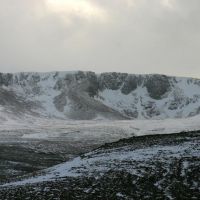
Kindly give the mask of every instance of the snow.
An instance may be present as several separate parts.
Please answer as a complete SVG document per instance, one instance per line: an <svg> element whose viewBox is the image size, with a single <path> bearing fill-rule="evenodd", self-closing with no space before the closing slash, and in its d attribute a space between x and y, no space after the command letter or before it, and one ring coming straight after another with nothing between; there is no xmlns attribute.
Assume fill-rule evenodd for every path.
<svg viewBox="0 0 200 200"><path fill-rule="evenodd" d="M160 155L161 150L165 154L165 158L173 158L171 157L177 158L184 154L188 149L192 148L193 144L192 142L186 142L181 146L177 145L169 146L155 146L142 149L137 149L135 150L128 147L117 148L106 152L97 150L87 154L85 154L83 158L79 157L65 163L57 165L53 167L43 171L46 174L40 176L31 178L16 182L12 183L5 184L0 187L14 186L18 186L28 184L38 183L46 181L53 181L59 178L70 177L74 177L81 176L86 174L90 175L96 172L105 173L114 167L116 162L120 163L128 161L140 162L149 161L156 157L158 159L162 159L162 155ZM122 169L127 171L133 174L137 174L137 171L132 168L127 168L127 165L124 167L122 163L119 167L118 165L118 170ZM192 152L192 156L199 156L199 151L194 149Z"/></svg>
<svg viewBox="0 0 200 200"><path fill-rule="evenodd" d="M183 118L200 109L200 85L194 84L195 80L184 78L176 78L176 83L172 92L171 90L166 96L159 100L152 99L149 95L147 89L141 86L126 96L119 90L111 90L107 89L100 91L98 96L94 98L100 102L109 107L124 114L125 110L138 111L138 119L132 120L125 120L121 121L117 120L111 121L98 114L94 120L81 121L79 120L74 121L67 118L67 114L71 109L71 103L66 94L67 102L63 112L58 111L54 104L55 97L61 94L61 91L55 89L55 85L58 80L63 80L67 74L73 74L77 72L53 72L49 73L23 73L28 77L23 87L23 83L15 84L9 87L3 86L4 89L9 91L13 90L20 96L24 97L27 100L37 102L43 107L39 107L35 110L40 114L40 117L31 115L26 113L22 116L18 117L0 105L0 143L12 140L16 140L22 142L33 140L61 140L64 138L68 141L96 144L100 145L106 142L112 142L124 138L135 136L174 133L186 131L200 130L200 115L188 118ZM71 161L57 166L48 170L47 176L42 176L16 183L16 184L35 183L66 176L76 176L80 175L71 169L77 167L99 162L99 157L84 160L79 157ZM139 151L120 154L105 155L102 159L106 160L111 158L121 160L134 158L136 160L143 158L148 159L149 151L153 154L157 154L157 148L146 151ZM148 119L145 108L149 103L153 103L154 107L159 110L161 114ZM170 103L177 98L181 98L183 106L171 111L168 107ZM37 84L32 85L32 75L37 75L41 78ZM176 155L178 146L174 149L166 149L166 151L172 151ZM14 75L18 78L23 74L19 73ZM67 85L61 90L67 90L69 85ZM39 91L33 92L36 87ZM192 101L187 104L188 99ZM104 170L101 165L101 170Z"/></svg>
<svg viewBox="0 0 200 200"><path fill-rule="evenodd" d="M107 89L98 92L100 93L95 98L97 105L105 105L112 109L117 111L126 116L139 119L154 119L177 118L182 118L198 114L200 107L200 87L199 80L190 78L180 78L173 77L169 78L173 86L171 91L170 91L159 100L153 99L149 96L147 89L141 85L137 87L134 91L127 95L123 94L120 89L118 90L113 90ZM9 91L14 91L18 96L22 97L27 101L31 101L39 105L31 109L40 116L54 118L62 118L68 120L71 113L73 113L73 105L80 102L71 102L67 92L70 87L77 86L78 81L74 78L74 82L69 86L65 80L66 75L72 75L77 73L77 71L70 72L65 72L31 73L17 73L12 75L19 81L8 86L2 86L3 89ZM63 109L59 111L54 104L54 98L61 94L64 92L67 102ZM169 108L171 103L177 103L177 107L173 110ZM59 89L54 86L60 81L64 84ZM81 94L79 99L85 101L86 99L82 99ZM23 75L27 78L20 79ZM145 79L146 75L140 75ZM40 79L34 81L34 77ZM0 107L0 113L4 109ZM89 99L87 103L90 103ZM152 109L154 113L152 115ZM99 116L103 118L104 116Z"/></svg>
<svg viewBox="0 0 200 200"><path fill-rule="evenodd" d="M96 99L106 105L122 113L126 110L133 112L137 111L138 113L137 119L151 118L146 114L146 110L145 105L152 103L154 107L160 114L157 116L153 116L152 119L158 119L188 117L191 113L195 113L200 107L200 85L194 83L196 79L180 78L176 78L177 83L174 85L172 91L169 91L162 99L158 100L152 99L149 95L146 87L138 86L134 91L127 95L123 94L120 89L116 90L107 89L100 91ZM177 102L179 105L178 109L170 110L169 107L170 103L178 98L181 102ZM191 101L188 104L187 101Z"/></svg>
<svg viewBox="0 0 200 200"><path fill-rule="evenodd" d="M123 194L119 192L119 193L116 194L117 197L124 197L124 195Z"/></svg>
<svg viewBox="0 0 200 200"><path fill-rule="evenodd" d="M174 133L184 131L200 130L200 115L194 117L183 119L148 120L117 121L108 121L104 120L98 121L94 120L90 121L70 121L60 120L38 119L30 123L17 125L11 121L5 123L0 125L0 134L1 142L5 141L1 138L17 138L22 141L25 139L28 141L34 139L42 140L63 139L64 136L67 141L83 142L101 143L117 141L122 138L127 138L133 136L133 135L138 136L154 134L159 134ZM30 183L40 183L38 182L53 180L67 176L74 177L81 175L80 170L74 170L77 169L81 169L84 174L84 168L90 168L89 174L98 170L104 172L109 169L101 164L98 167L98 163L115 163L115 159L122 163L125 160L130 160L141 161L144 159L152 159L152 155L157 156L161 150L166 152L170 156L178 156L180 151L192 146L192 143L185 143L183 147L177 146L166 147L158 146L145 149L140 149L135 151L131 151L125 149L119 153L119 149L111 153L102 153L98 156L93 152L85 155L90 158L88 159L78 157L68 162L58 165L47 170L45 170L46 175L33 178L10 184L12 185L22 185ZM131 173L136 173L132 168ZM10 186L8 184L3 186Z"/></svg>
<svg viewBox="0 0 200 200"><path fill-rule="evenodd" d="M199 85L195 84L191 83L193 82L188 82L188 79L178 78L177 79L178 82L177 85L180 89L182 89L183 92L185 96L189 97L193 97L195 95L200 93L200 90Z"/></svg>
<svg viewBox="0 0 200 200"><path fill-rule="evenodd" d="M194 111L198 109L200 105L200 101L198 99L195 103L191 103L188 105L183 109L176 110L172 110L168 109L167 105L174 99L174 92L171 92L167 98L164 98L160 100L155 100L149 97L146 88L138 87L135 91L127 95L122 94L120 90L107 90L107 89L99 93L99 95L96 99L100 101L104 104L118 111L123 113L125 109L126 110L129 110L133 112L136 111L138 112L138 119L151 118L145 114L146 110L144 106L141 105L148 105L150 101L151 102L156 106L154 106L159 112L160 110L160 114L157 116L152 117L152 118L156 119L172 118L176 118L178 112L182 112L184 113L180 115L184 117L189 116L192 111ZM200 90L197 90L193 93L196 95L198 94L200 97ZM184 91L188 91L186 90L180 92L184 95ZM190 98L194 98L193 96L189 96ZM192 88L188 88L189 91ZM183 99L187 97L183 96Z"/></svg>
<svg viewBox="0 0 200 200"><path fill-rule="evenodd" d="M136 136L156 134L160 134L175 133L183 131L200 130L200 115L189 118L179 119L149 120L135 120L111 121L102 119L100 120L89 120L81 121L50 119L39 118L35 118L16 120L0 121L0 137L1 139L3 131L7 131L7 137L14 137L31 139L39 139L58 138L63 134L70 139L75 138L78 140L85 140L86 138L95 139L102 139L116 140L127 137ZM25 132L22 135L21 132Z"/></svg>

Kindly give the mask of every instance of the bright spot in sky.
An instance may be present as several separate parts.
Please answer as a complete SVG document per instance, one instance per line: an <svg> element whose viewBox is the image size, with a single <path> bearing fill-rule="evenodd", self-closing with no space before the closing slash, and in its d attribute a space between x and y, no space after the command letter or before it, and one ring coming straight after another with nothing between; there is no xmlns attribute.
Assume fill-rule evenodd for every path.
<svg viewBox="0 0 200 200"><path fill-rule="evenodd" d="M94 4L89 1L83 0L45 0L46 5L49 11L54 12L64 17L66 17L70 15L73 16L78 16L82 18L84 18L88 20L98 19L99 20L105 20L106 16L106 15L105 11L101 8Z"/></svg>
<svg viewBox="0 0 200 200"><path fill-rule="evenodd" d="M162 0L162 4L166 7L170 9L173 9L174 7L174 0Z"/></svg>

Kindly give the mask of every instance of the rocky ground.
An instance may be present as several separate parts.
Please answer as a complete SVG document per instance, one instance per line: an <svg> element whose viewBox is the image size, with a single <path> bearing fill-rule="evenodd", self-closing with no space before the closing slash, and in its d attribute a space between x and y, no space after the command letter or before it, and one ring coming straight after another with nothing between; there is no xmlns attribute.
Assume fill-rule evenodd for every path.
<svg viewBox="0 0 200 200"><path fill-rule="evenodd" d="M42 140L36 139L38 140L30 140L23 142L17 142L11 143L9 140L9 143L0 143L0 182L8 181L13 178L31 173L36 174L38 170L46 169L47 168L66 161L77 156L81 153L87 152L94 148L98 146L91 142L90 144L85 142L84 145L80 142L75 144L75 142L71 140L72 141L67 141L63 139L63 141L55 140L51 141L47 140Z"/></svg>
<svg viewBox="0 0 200 200"><path fill-rule="evenodd" d="M0 187L0 199L5 200L25 199L50 200L85 199L90 200L99 199L103 200L140 199L200 199L200 130L193 132L184 132L176 134L164 135L157 135L137 137L133 137L128 139L124 139L114 143L109 143L89 153L82 155L79 159L79 163L73 166L73 161L62 164L63 169L71 164L72 166L66 173L59 172L56 167L52 170L47 171L46 176L54 174L54 177L44 182L39 181L29 185L29 179L25 183L16 182L9 185ZM31 181L35 178L30 178Z"/></svg>

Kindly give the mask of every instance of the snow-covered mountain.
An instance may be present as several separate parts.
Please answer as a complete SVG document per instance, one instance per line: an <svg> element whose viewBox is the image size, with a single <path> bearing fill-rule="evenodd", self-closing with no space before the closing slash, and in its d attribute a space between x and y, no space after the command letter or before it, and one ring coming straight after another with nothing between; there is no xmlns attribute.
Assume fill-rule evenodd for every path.
<svg viewBox="0 0 200 200"><path fill-rule="evenodd" d="M108 73L96 74L92 72L86 72L78 71L76 72L61 72L39 73L26 73L6 74L0 73L0 122L9 119L35 117L43 117L84 120L95 119L149 119L180 118L194 116L200 113L200 79L171 77L163 75L137 75L122 73Z"/></svg>

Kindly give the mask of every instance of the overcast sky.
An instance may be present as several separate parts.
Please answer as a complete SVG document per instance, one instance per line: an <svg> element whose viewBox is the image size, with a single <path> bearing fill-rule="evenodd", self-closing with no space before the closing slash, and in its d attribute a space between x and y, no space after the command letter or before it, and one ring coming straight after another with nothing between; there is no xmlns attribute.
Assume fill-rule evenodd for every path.
<svg viewBox="0 0 200 200"><path fill-rule="evenodd" d="M0 71L5 72L32 71L54 71L89 70L97 72L110 71L114 71L134 73L158 73L183 76L191 76L200 78L200 0L0 0Z"/></svg>

